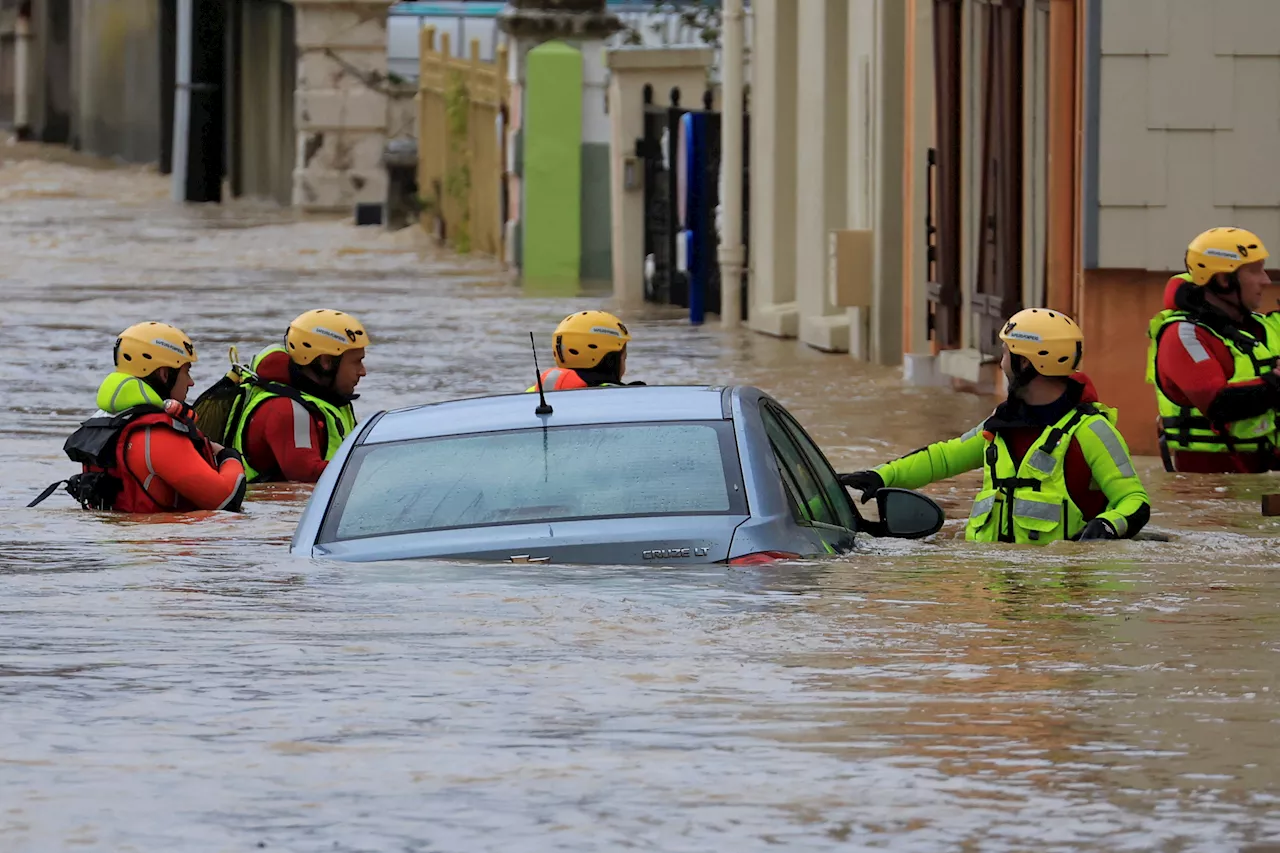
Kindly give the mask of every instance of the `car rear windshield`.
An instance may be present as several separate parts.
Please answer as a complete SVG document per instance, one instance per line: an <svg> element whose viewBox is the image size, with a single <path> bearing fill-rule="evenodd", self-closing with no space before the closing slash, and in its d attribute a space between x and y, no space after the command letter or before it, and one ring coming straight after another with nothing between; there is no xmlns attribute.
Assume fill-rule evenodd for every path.
<svg viewBox="0 0 1280 853"><path fill-rule="evenodd" d="M356 447L342 474L318 541L329 542L404 533L482 526L617 517L746 514L746 503L732 425L725 421L618 424L520 430L404 441Z"/></svg>

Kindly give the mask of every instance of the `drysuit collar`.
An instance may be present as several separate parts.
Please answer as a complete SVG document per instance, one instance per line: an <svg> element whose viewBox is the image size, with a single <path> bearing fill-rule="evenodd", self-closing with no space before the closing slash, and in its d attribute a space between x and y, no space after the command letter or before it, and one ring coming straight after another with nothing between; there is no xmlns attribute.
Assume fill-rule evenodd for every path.
<svg viewBox="0 0 1280 853"><path fill-rule="evenodd" d="M574 371L588 386L593 387L607 384L618 385L622 384L620 374L620 357L618 353L612 352L605 355L597 365L591 368L578 368Z"/></svg>
<svg viewBox="0 0 1280 853"><path fill-rule="evenodd" d="M987 423L987 429L993 431L1022 427L1036 427L1042 429L1058 422L1071 410L1082 405L1098 402L1097 392L1088 376L1078 372L1069 377L1066 391L1056 401L1041 405L1031 405L1020 399L1012 397L999 405Z"/></svg>

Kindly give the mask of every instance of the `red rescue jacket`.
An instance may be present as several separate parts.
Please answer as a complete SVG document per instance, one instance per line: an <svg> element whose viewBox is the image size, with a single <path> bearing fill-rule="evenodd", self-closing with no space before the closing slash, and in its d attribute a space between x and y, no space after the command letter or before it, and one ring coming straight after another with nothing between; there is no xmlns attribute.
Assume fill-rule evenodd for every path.
<svg viewBox="0 0 1280 853"><path fill-rule="evenodd" d="M105 474L111 481L108 491L98 493L110 510L132 513L184 512L199 509L219 509L231 504L243 489L243 468L236 459L228 459L218 466L208 438L188 424L150 406L140 406L114 416L98 416L85 422L66 446L69 455L81 462L83 474Z"/></svg>

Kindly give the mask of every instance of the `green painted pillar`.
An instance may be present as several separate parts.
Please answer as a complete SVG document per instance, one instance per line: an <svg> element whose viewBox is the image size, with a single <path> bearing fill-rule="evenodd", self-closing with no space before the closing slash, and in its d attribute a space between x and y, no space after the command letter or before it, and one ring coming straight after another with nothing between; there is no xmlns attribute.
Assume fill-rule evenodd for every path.
<svg viewBox="0 0 1280 853"><path fill-rule="evenodd" d="M560 284L578 281L581 255L582 115L583 59L580 52L564 42L550 41L535 48L527 54L523 143L523 212L522 267L524 280Z"/></svg>

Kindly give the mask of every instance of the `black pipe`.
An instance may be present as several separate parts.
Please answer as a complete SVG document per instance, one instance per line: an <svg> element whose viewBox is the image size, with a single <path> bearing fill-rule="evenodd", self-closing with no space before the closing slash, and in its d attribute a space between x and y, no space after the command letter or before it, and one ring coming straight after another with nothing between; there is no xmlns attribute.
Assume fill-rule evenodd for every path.
<svg viewBox="0 0 1280 853"><path fill-rule="evenodd" d="M188 162L185 192L186 200L196 202L221 202L221 182L225 172L226 116L225 112L226 42L227 9L223 0L193 0L190 102L190 127L188 139Z"/></svg>

